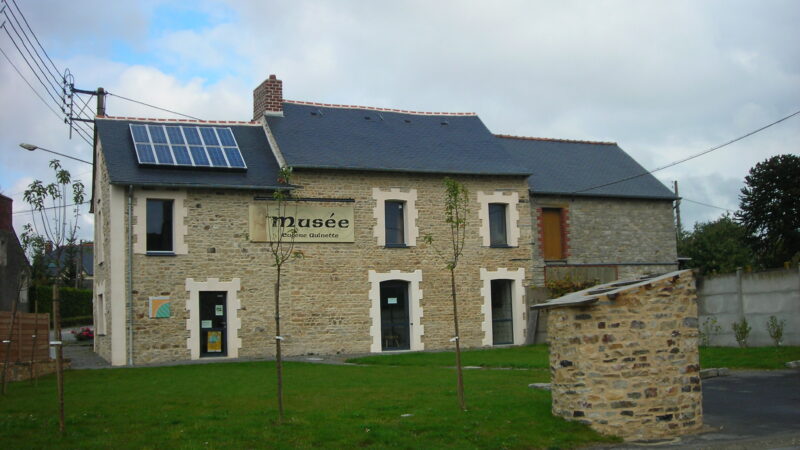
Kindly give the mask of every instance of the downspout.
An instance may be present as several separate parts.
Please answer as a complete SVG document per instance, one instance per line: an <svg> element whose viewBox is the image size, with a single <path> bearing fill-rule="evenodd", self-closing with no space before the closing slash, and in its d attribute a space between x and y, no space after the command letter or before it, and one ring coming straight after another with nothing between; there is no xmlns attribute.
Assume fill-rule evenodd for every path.
<svg viewBox="0 0 800 450"><path fill-rule="evenodd" d="M133 294L132 275L133 254L132 243L132 213L133 185L128 185L128 197L127 244L127 283L128 287L127 292L127 298L129 309L128 349L128 365L133 366L133 338L134 316Z"/></svg>

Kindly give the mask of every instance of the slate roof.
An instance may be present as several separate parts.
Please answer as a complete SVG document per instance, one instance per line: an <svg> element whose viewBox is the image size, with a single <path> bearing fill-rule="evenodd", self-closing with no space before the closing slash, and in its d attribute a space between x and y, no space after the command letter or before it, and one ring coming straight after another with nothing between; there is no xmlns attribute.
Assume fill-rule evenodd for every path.
<svg viewBox="0 0 800 450"><path fill-rule="evenodd" d="M89 276L93 276L94 244L90 242L89 243L75 244L71 246L65 246L59 254L54 250L46 255L48 262L48 270L52 276L56 276L56 267L55 260L60 259L62 268L67 266L66 262L67 258L73 258L77 255L81 260L81 269ZM74 253L70 252L74 249Z"/></svg>
<svg viewBox="0 0 800 450"><path fill-rule="evenodd" d="M301 103L283 102L283 117L265 116L287 165L301 169L338 169L456 174L515 175L528 176L532 171L515 161L475 114L410 113L394 110L359 107L336 107Z"/></svg>
<svg viewBox="0 0 800 450"><path fill-rule="evenodd" d="M604 184L647 172L644 168L620 148L616 143L559 140L551 139L527 138L499 135L496 139L533 174L528 180L531 193L542 195L559 195L628 198L642 198L672 200L676 198L673 192L650 174L606 186L593 188Z"/></svg>
<svg viewBox="0 0 800 450"><path fill-rule="evenodd" d="M248 169L243 171L202 168L186 168L139 166L129 128L130 123L148 123L193 125L195 122L136 119L122 119L97 117L95 123L109 175L111 184L195 187L212 187L240 189L272 189L276 187L279 167L269 147L263 127L259 124L223 123L201 122L202 126L222 126L231 127Z"/></svg>

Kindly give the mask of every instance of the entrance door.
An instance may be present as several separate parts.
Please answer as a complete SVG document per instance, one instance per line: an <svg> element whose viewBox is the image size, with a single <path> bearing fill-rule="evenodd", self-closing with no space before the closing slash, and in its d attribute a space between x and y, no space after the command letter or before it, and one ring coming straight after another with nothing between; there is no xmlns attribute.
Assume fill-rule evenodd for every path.
<svg viewBox="0 0 800 450"><path fill-rule="evenodd" d="M410 330L408 296L408 283L403 281L385 281L380 284L381 328L381 334L382 350L405 350L410 349Z"/></svg>
<svg viewBox="0 0 800 450"><path fill-rule="evenodd" d="M226 315L226 298L227 292L201 291L199 294L200 318L200 356L203 357L227 356Z"/></svg>
<svg viewBox="0 0 800 450"><path fill-rule="evenodd" d="M493 339L493 345L513 344L513 327L512 304L512 292L513 280L491 280L492 327Z"/></svg>

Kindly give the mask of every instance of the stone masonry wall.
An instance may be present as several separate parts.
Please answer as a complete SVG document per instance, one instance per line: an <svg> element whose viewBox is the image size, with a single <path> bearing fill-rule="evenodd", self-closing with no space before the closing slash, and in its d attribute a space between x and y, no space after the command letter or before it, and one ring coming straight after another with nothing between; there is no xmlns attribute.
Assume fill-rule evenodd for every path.
<svg viewBox="0 0 800 450"><path fill-rule="evenodd" d="M677 254L672 202L663 200L652 200L580 197L533 196L531 202L534 243L533 248L534 272L532 276L533 283L539 286L544 285L544 266L541 237L537 231L541 221L541 208L561 208L567 211L566 226L567 264L609 264L617 266L619 280L651 273L665 273L676 269ZM652 263L667 263L663 265L649 265Z"/></svg>
<svg viewBox="0 0 800 450"><path fill-rule="evenodd" d="M593 305L552 308L549 312L550 358L552 380L553 414L586 423L599 432L621 436L628 440L663 438L693 432L702 427L702 396L699 369L697 308L694 278L689 270L680 275L620 293L613 299L604 296Z"/></svg>
<svg viewBox="0 0 800 450"><path fill-rule="evenodd" d="M98 311L96 299L98 293L97 286L103 283L108 286L110 260L109 256L110 242L110 236L109 219L110 215L109 198L110 194L109 175L104 160L103 153L97 149L96 156L97 178L94 185L94 195L95 243L93 263L94 267L94 299L95 329L98 321L97 314L105 314L106 333L100 334L95 330L94 351L103 358L110 361L111 357L111 340L112 328L109 305L111 301L126 301L126 299L112 299L106 292L104 296L106 307L106 312ZM124 333L125 329L120 331Z"/></svg>
<svg viewBox="0 0 800 450"><path fill-rule="evenodd" d="M304 251L305 259L288 261L284 269L281 294L283 348L286 355L370 352L370 308L368 271L422 271L423 342L426 349L441 349L453 347L449 340L453 336L449 276L443 260L419 238L415 248L380 248L373 234L374 225L372 188L417 189L418 226L420 235L432 234L436 245L446 251L448 230L443 218L444 190L441 175L381 174L361 172L306 171L296 170L293 183L302 186L295 193L296 197L353 199L354 203L306 203L310 205L354 205L355 243L296 243L296 249ZM150 256L135 253L133 260L134 342L134 363L138 364L189 359L186 303L189 297L186 287L187 277L199 282L215 277L224 282L240 277L242 289L237 293L242 308L236 313L242 322L238 335L242 339L239 357L269 357L274 351L273 287L275 271L271 265L268 244L250 242L248 238L248 206L264 192L193 189L186 194L188 255ZM466 177L455 177L465 183L471 198L466 247L456 271L463 345L474 348L481 345L483 320L480 269L524 268L527 277L531 262L530 214L526 180L522 177ZM477 191L492 192L496 189L505 189L519 193L520 246L515 248L482 248L479 227ZM169 296L172 300L172 318L149 319L147 308L150 296Z"/></svg>

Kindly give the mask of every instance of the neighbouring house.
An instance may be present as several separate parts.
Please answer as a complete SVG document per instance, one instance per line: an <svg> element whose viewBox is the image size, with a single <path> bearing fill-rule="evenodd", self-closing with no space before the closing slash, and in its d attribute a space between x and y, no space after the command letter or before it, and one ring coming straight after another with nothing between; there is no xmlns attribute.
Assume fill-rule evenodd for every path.
<svg viewBox="0 0 800 450"><path fill-rule="evenodd" d="M60 267L65 276L69 275L72 279L67 282L65 281L67 287L71 287L89 289L93 287L94 264L93 262L94 246L93 242L84 242L82 241L76 244L71 244L65 245L57 252L51 249L46 252L45 259L50 277L57 276L58 269L57 260L61 261Z"/></svg>
<svg viewBox="0 0 800 450"><path fill-rule="evenodd" d="M282 276L282 334L284 352L289 355L395 351L451 348L453 335L448 270L434 248L423 243L423 236L432 235L435 245L445 250L450 235L443 216L445 175L464 183L470 195L466 248L457 270L462 344L468 347L520 344L525 341L527 313L526 287L542 282L550 266L597 265L627 274L672 270L677 266L671 192L649 174L613 188L573 192L645 171L614 144L516 138L493 135L473 113L426 113L391 109L283 100L282 82L272 75L255 89L253 121L199 121L97 117L92 209L95 215L95 350L115 366L212 357L269 357L274 351L273 285L275 277L267 242L278 220L298 227L295 246L306 258L289 262ZM271 193L289 189L293 200L288 213L276 217ZM295 170L291 187L278 182L279 167L290 166Z"/></svg>
<svg viewBox="0 0 800 450"><path fill-rule="evenodd" d="M28 289L30 282L30 265L18 238L13 228L12 213L13 199L0 194L0 311L12 311L14 302L18 301L17 310L21 312L28 312L29 308L28 295Z"/></svg>

